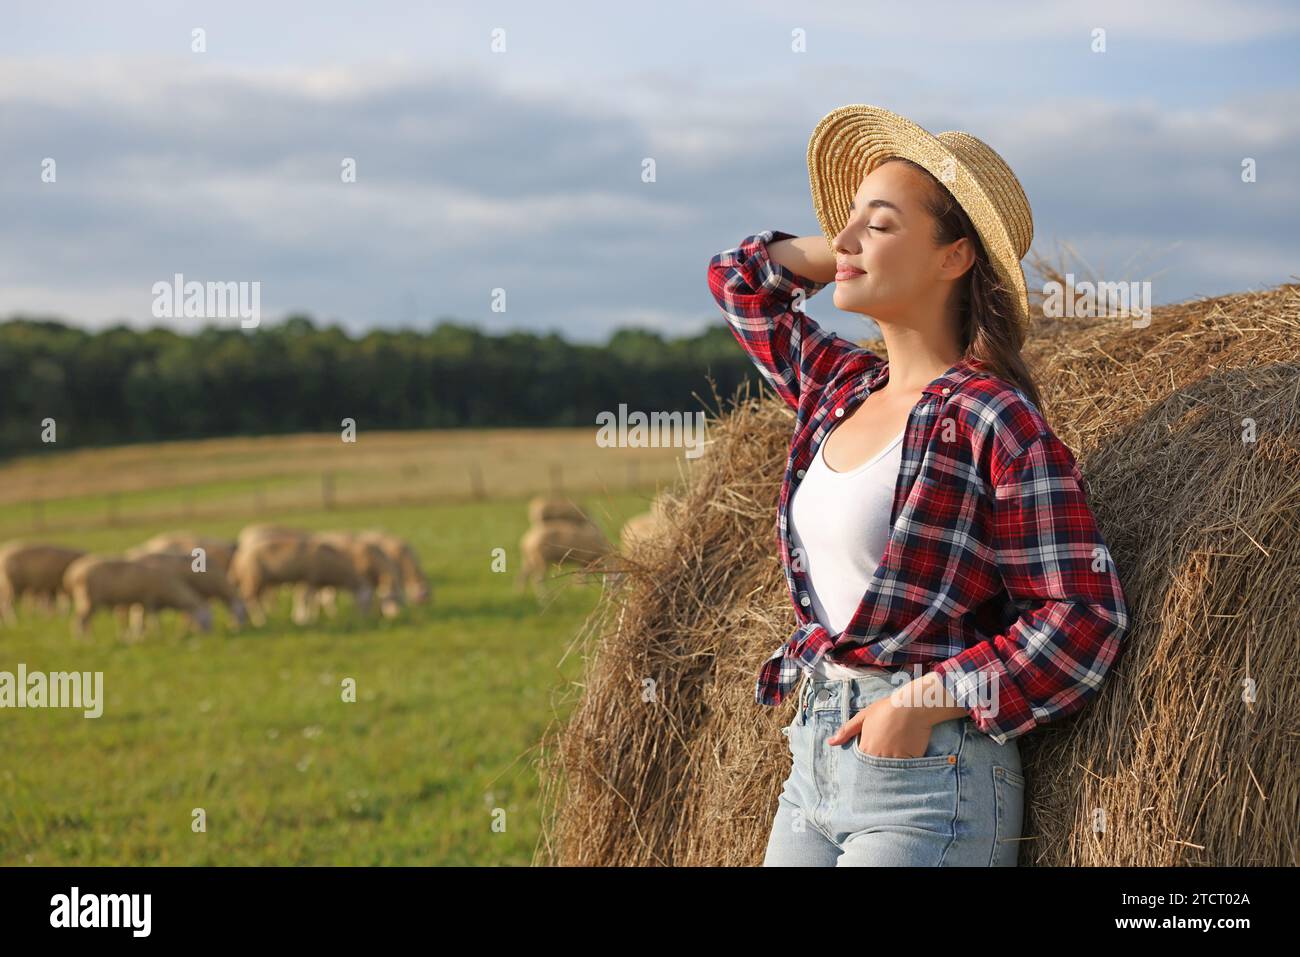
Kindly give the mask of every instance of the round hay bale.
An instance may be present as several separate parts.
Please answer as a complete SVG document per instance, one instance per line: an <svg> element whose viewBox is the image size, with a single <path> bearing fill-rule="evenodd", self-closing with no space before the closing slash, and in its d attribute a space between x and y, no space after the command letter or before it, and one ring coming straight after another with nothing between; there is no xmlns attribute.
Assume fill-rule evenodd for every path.
<svg viewBox="0 0 1300 957"><path fill-rule="evenodd" d="M1028 786L1020 865L1295 865L1300 815L1294 714L1300 706L1300 682L1289 665L1300 648L1300 334L1300 284L1156 308L1145 329L1124 320L1094 320L1041 335L1026 348L1052 428L1076 453L1098 521L1121 576L1132 621L1123 655L1096 699L1081 713L1019 739ZM589 662L569 719L547 731L540 760L546 818L537 863L587 865L758 865L791 758L779 728L791 721L793 704L767 709L752 700L759 665L790 634L795 620L777 558L774 512L794 417L775 396L756 400L742 391L732 409L710 421L711 446L673 493L672 530L664 547L643 554L620 588L607 592L581 635Z"/></svg>

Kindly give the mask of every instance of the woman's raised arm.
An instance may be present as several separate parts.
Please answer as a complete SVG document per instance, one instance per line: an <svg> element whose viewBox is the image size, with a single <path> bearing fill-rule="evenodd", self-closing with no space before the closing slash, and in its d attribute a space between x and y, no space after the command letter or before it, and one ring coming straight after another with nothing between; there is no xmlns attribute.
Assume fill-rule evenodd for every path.
<svg viewBox="0 0 1300 957"><path fill-rule="evenodd" d="M862 348L853 342L823 329L804 312L804 301L828 284L835 274L835 259L822 237L797 237L781 231L768 230L746 237L738 246L721 252L711 258L708 271L709 287L735 336L756 366L791 408L797 409L801 400L823 386L843 357Z"/></svg>

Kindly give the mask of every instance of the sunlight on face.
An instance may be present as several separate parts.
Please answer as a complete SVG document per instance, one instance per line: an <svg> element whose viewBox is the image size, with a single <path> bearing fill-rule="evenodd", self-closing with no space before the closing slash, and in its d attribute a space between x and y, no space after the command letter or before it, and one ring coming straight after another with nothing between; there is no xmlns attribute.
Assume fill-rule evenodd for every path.
<svg viewBox="0 0 1300 957"><path fill-rule="evenodd" d="M940 273L949 247L936 247L932 239L936 221L922 206L928 184L922 175L902 162L880 165L861 181L847 223L832 242L838 260L865 272L836 280L833 301L837 309L868 315L877 320L905 324L920 303L943 303L949 284Z"/></svg>

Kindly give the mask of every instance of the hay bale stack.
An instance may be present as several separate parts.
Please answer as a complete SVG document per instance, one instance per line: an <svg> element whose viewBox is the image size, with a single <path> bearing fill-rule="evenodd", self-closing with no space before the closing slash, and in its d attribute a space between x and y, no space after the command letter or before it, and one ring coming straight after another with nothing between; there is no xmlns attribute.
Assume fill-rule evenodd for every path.
<svg viewBox="0 0 1300 957"><path fill-rule="evenodd" d="M605 592L584 636L594 655L570 723L544 755L543 782L552 786L564 779L567 790L558 800L559 818L549 830L548 862L570 864L752 863L749 845L763 831L779 790L781 768L787 761L778 718L752 702L753 674L791 613L775 551L774 501L793 418L778 402L749 400L709 428L713 447L691 465L691 477L664 509L668 527L660 548L640 551L620 588Z"/></svg>
<svg viewBox="0 0 1300 957"><path fill-rule="evenodd" d="M1076 452L1098 520L1121 574L1132 620L1125 655L1097 699L1078 715L1020 738L1028 785L1022 865L1295 865L1300 834L1300 771L1293 716L1300 708L1300 682L1291 666L1300 647L1300 364L1300 284L1287 286L1157 308L1147 329L1119 320L1093 320L1040 335L1027 348L1051 426ZM569 722L544 740L541 767L548 817L537 863L588 865L757 865L791 758L779 730L793 715L793 702L771 710L752 701L755 671L795 625L776 554L775 505L793 418L776 397L753 399L742 393L735 408L709 425L714 442L682 484L667 545L602 600L583 633L590 661Z"/></svg>

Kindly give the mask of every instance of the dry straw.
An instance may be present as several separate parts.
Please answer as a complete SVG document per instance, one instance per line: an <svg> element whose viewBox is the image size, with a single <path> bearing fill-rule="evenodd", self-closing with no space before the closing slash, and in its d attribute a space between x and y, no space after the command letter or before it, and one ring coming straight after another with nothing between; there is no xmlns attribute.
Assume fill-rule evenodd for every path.
<svg viewBox="0 0 1300 957"><path fill-rule="evenodd" d="M1147 329L1116 319L1075 323L1059 334L1034 336L1027 347L1052 427L1077 453L1098 519L1120 572L1133 621L1125 653L1100 694L1082 713L1019 738L1029 786L1020 865L1295 865L1300 811L1296 714L1300 712L1300 587L1300 284L1157 308ZM631 573L607 592L577 643L588 664L567 722L557 722L543 740L541 765L546 817L536 862L569 865L758 865L791 758L780 728L791 720L793 704L767 710L752 698L756 670L793 627L793 613L776 557L775 504L793 421L779 399L742 396L737 406L710 424L711 446L664 505L672 529L664 540L630 557Z"/></svg>

